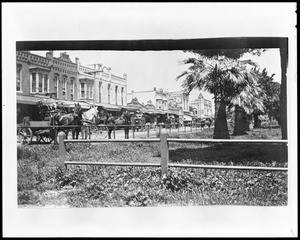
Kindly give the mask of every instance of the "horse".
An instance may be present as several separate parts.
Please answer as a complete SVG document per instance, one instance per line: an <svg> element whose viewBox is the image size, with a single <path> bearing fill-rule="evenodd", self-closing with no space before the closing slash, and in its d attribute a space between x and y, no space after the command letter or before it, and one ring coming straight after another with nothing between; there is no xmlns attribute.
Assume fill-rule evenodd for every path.
<svg viewBox="0 0 300 240"><path fill-rule="evenodd" d="M81 130L82 122L82 109L80 104L78 103L77 105L75 102L74 114L74 118L73 125L78 125L72 129L72 138L74 139L78 139L79 134Z"/></svg>
<svg viewBox="0 0 300 240"><path fill-rule="evenodd" d="M129 139L129 133L131 122L131 117L129 112L127 111L123 111L122 115L118 118L115 120L115 124L118 125L126 125L124 126L123 126L125 133L125 139Z"/></svg>
<svg viewBox="0 0 300 240"><path fill-rule="evenodd" d="M56 110L50 113L52 116L50 117L50 121L51 125L56 125L61 126L56 130L65 132L66 136L66 140L68 138L68 134L70 130L70 128L66 126L73 125L76 121L76 116L72 113L67 113L61 110Z"/></svg>
<svg viewBox="0 0 300 240"><path fill-rule="evenodd" d="M83 138L87 139L88 132L89 133L91 133L87 130L89 129L88 126L92 124L97 118L98 114L98 110L97 107L92 107L87 111L82 113L82 123L83 127L82 128L82 140Z"/></svg>

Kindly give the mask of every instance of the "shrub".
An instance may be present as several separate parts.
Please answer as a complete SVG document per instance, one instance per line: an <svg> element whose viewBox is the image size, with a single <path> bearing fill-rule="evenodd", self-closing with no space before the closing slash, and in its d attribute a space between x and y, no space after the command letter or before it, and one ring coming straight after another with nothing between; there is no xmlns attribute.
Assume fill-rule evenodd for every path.
<svg viewBox="0 0 300 240"><path fill-rule="evenodd" d="M23 204L31 204L36 205L40 203L40 197L39 193L35 190L26 190L24 191L18 192L18 204L22 205Z"/></svg>

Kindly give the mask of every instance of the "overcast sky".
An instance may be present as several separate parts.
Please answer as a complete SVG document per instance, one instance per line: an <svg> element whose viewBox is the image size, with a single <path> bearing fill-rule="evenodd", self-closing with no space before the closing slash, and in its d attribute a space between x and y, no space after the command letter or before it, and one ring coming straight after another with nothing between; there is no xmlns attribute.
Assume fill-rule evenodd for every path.
<svg viewBox="0 0 300 240"><path fill-rule="evenodd" d="M125 72L127 75L127 91L130 92L133 90L137 91L150 90L155 87L162 88L169 91L177 91L181 90L182 79L177 81L176 78L180 73L187 69L188 66L180 63L183 60L193 55L182 51L66 51L70 56L70 58L74 63L77 56L81 64L85 66L100 63L107 67L111 67L111 71L113 75L122 76ZM258 63L262 70L265 67L270 75L275 73L274 80L280 82L281 71L280 70L280 58L278 49L269 49L260 56L254 56L250 54L246 54L242 59L249 59L249 58ZM190 95L190 100L194 100L199 94L199 90L193 90ZM201 91L205 98L212 100L212 94ZM46 51L32 51L32 53L45 56ZM54 51L54 56L59 58L61 51ZM88 66L92 68L94 66Z"/></svg>

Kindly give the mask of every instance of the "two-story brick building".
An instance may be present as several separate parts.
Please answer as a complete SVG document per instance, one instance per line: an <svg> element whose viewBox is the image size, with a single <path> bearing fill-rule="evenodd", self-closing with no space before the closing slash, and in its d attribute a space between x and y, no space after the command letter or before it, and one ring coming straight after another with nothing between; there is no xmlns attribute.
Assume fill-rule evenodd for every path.
<svg viewBox="0 0 300 240"><path fill-rule="evenodd" d="M110 68L105 67L95 64L94 68L86 67L80 64L78 57L75 62L72 62L67 53L60 53L60 57L53 57L53 51L47 52L45 57L31 53L28 51L17 51L16 56L16 81L17 103L17 122L20 123L25 115L29 114L32 119L39 120L36 102L41 101L46 102L52 97L58 104L67 108L72 108L74 104L79 102L85 110L92 105L100 106L118 115L121 108L127 105L126 93L127 89L127 77L125 73L122 77L114 75L110 72Z"/></svg>

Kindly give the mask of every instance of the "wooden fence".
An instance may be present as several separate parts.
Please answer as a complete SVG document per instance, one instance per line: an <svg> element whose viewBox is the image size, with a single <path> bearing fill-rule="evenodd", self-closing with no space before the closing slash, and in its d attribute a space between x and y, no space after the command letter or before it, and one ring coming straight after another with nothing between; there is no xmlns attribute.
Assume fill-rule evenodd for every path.
<svg viewBox="0 0 300 240"><path fill-rule="evenodd" d="M112 133L112 138L116 140L116 130L125 127L129 127L132 133L131 137L135 140L135 133L138 129L142 129L142 131L146 131L147 138L150 138L150 129L157 129L159 136L163 129L166 129L170 134L175 132L180 133L180 131L187 132L196 132L202 129L200 123L197 123L188 125L180 124L157 124L153 126L142 124L120 125L106 125L102 124L98 125L93 124L85 126L88 130L88 138L91 139L93 134L95 138L99 137L97 134L93 133L93 128L94 129L104 130L107 131L109 127L113 128ZM48 123L41 121L35 121L34 124L27 125L25 126L21 124L17 125L17 129L24 128L30 128L34 130L38 130L42 128L44 129L46 128L54 130L54 144L58 144L57 140L58 134L58 129L71 129L77 127L82 127L82 125L48 125L46 126L42 123Z"/></svg>
<svg viewBox="0 0 300 240"><path fill-rule="evenodd" d="M287 140L235 140L213 139L183 139L167 138L167 134L166 130L161 132L160 138L150 139L112 139L92 140L88 139L78 140L69 140L65 139L65 135L63 132L59 133L59 158L62 164L63 164L67 167L69 165L86 165L119 166L128 166L151 167L161 167L161 174L167 174L168 167L194 168L211 169L238 170L249 170L272 171L287 171L289 168L262 167L231 166L215 165L203 165L181 164L169 164L169 149L168 142L199 143L229 143L240 144L244 143L249 144L272 144L287 145ZM67 157L66 144L69 143L103 143L105 142L160 142L161 162L156 164L154 163L149 164L145 163L124 163L120 162L116 163L112 162L89 162L67 161L68 155Z"/></svg>

